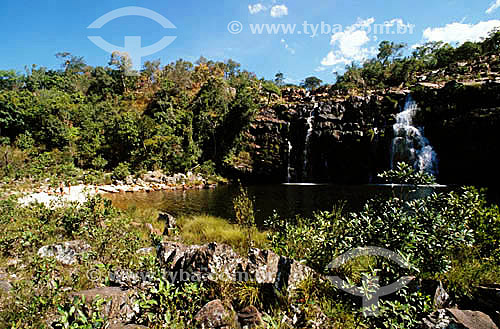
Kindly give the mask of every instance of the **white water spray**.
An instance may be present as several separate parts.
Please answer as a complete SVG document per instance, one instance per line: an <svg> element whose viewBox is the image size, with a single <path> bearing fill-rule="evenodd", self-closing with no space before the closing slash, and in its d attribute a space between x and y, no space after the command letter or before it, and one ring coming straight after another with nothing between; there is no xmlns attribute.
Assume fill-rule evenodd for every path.
<svg viewBox="0 0 500 329"><path fill-rule="evenodd" d="M314 130L313 124L314 116L314 111L315 110L311 111L310 115L307 119L307 123L308 129L306 134L304 150L303 174L303 179L307 177L307 172L308 160L310 143L310 139Z"/></svg>
<svg viewBox="0 0 500 329"><path fill-rule="evenodd" d="M287 165L287 182L290 183L291 181L291 155L293 147L292 146L291 142L288 139L288 148Z"/></svg>
<svg viewBox="0 0 500 329"><path fill-rule="evenodd" d="M415 169L429 173L429 174L438 175L438 161L436 153L423 133L423 127L419 127L413 126L413 119L415 115L420 109L415 101L408 95L405 105L404 110L397 114L396 119L396 123L393 127L395 136L392 143L391 160L391 168L394 168L398 162L405 162L411 164Z"/></svg>

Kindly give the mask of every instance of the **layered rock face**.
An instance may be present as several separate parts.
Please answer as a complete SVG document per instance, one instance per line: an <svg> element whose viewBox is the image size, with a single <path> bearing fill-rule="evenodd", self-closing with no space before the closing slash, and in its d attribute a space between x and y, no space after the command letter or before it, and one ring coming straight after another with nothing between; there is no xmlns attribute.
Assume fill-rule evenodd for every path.
<svg viewBox="0 0 500 329"><path fill-rule="evenodd" d="M414 119L416 125L422 129L437 155L439 166L438 182L449 184L466 184L489 185L500 177L494 159L500 150L496 129L500 126L500 82L486 82L473 84L452 82L445 85L431 85L422 83L406 90L367 92L367 96L340 96L326 88L311 93L296 89L283 89L281 104L262 110L250 129L252 168L246 172L254 181L293 182L329 182L343 184L353 184L375 182L376 174L390 168L392 144L397 114L404 108L405 100L410 92L420 108Z"/></svg>
<svg viewBox="0 0 500 329"><path fill-rule="evenodd" d="M346 97L338 97L318 92L311 94L301 90L288 89L283 92L284 104L262 111L251 130L254 144L254 151L252 155L254 160L253 174L259 177L270 177L277 181L286 181L289 173L291 182L314 182L363 183L369 182L380 170L390 167L390 146L393 134L392 126L395 121L395 116L405 99L405 93Z"/></svg>
<svg viewBox="0 0 500 329"><path fill-rule="evenodd" d="M419 120L425 127L426 136L434 147L439 159L439 181L446 184L471 184L487 186L496 186L500 178L496 157L500 152L500 145L498 135L500 124L500 82L493 82L471 85L451 82L442 88L416 88L412 94L422 109Z"/></svg>

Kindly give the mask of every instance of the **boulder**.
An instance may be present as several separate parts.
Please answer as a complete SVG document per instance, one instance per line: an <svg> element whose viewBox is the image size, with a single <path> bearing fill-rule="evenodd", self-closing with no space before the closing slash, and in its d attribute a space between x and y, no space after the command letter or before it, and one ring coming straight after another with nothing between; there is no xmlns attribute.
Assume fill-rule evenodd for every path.
<svg viewBox="0 0 500 329"><path fill-rule="evenodd" d="M233 311L225 307L219 299L211 301L204 306L200 310L195 316L195 320L203 329L216 328L230 328L234 321Z"/></svg>
<svg viewBox="0 0 500 329"><path fill-rule="evenodd" d="M169 235L170 231L174 230L177 226L176 222L176 218L170 214L164 212L160 212L158 216L158 220L161 221L165 222L165 228L163 234L164 235Z"/></svg>
<svg viewBox="0 0 500 329"><path fill-rule="evenodd" d="M442 309L448 306L449 306L450 300L450 296L449 295L443 287L441 280L435 292L434 299L434 306L438 309Z"/></svg>
<svg viewBox="0 0 500 329"><path fill-rule="evenodd" d="M142 255L154 255L156 253L156 249L153 247L145 247L147 248L142 248L137 250L136 253Z"/></svg>
<svg viewBox="0 0 500 329"><path fill-rule="evenodd" d="M262 325L263 323L261 314L257 308L253 306L250 306L243 309L237 314L238 318L238 322L242 328L254 328Z"/></svg>
<svg viewBox="0 0 500 329"><path fill-rule="evenodd" d="M74 293L73 296L84 298L87 303L91 303L99 296L107 301L103 304L102 314L108 318L111 326L123 323L130 323L136 315L133 307L134 301L133 297L135 292L136 291L124 289L117 287L103 287Z"/></svg>
<svg viewBox="0 0 500 329"><path fill-rule="evenodd" d="M0 293L3 292L7 293L8 292L13 288L9 281L8 282L8 278L7 274L0 272Z"/></svg>
<svg viewBox="0 0 500 329"><path fill-rule="evenodd" d="M216 280L217 278L225 280L239 280L244 270L246 263L245 259L241 257L233 251L231 247L223 244L211 243L201 246L187 246L177 242L166 241L161 244L158 250L158 258L163 267L168 271L176 273L181 272L188 273L190 277L206 278Z"/></svg>
<svg viewBox="0 0 500 329"><path fill-rule="evenodd" d="M435 312L423 320L425 327L429 329L457 328L468 329L499 329L487 314L477 311L473 311L454 309L447 308L449 309L441 309Z"/></svg>
<svg viewBox="0 0 500 329"><path fill-rule="evenodd" d="M0 280L0 291L7 293L8 292L12 290L13 288L9 281L5 280Z"/></svg>
<svg viewBox="0 0 500 329"><path fill-rule="evenodd" d="M158 184L163 183L165 176L161 171L150 171L143 175L142 178L145 182L150 183L156 183Z"/></svg>
<svg viewBox="0 0 500 329"><path fill-rule="evenodd" d="M126 177L125 182L128 185L134 185L135 181L135 180L133 175L130 175Z"/></svg>
<svg viewBox="0 0 500 329"><path fill-rule="evenodd" d="M249 252L247 271L250 275L250 278L255 280L256 282L264 284L273 284L276 289L281 290L286 288L290 291L295 289L297 284L305 279L308 275L314 275L315 273L312 269L292 259L278 255L271 251L252 248Z"/></svg>
<svg viewBox="0 0 500 329"><path fill-rule="evenodd" d="M180 243L164 241L158 249L158 258L166 271L177 273L188 274L190 278L195 278L212 280L241 281L254 281L260 284L270 284L279 290L287 289L294 290L297 284L308 276L315 273L312 269L292 259L277 255L271 251L262 250L255 248L251 249L247 258L241 256L234 252L230 246L223 244L211 243L200 246L187 246Z"/></svg>
<svg viewBox="0 0 500 329"><path fill-rule="evenodd" d="M53 257L59 262L65 265L72 265L76 264L83 253L89 250L90 246L84 242L79 240L70 241L59 244L50 245L42 247L38 251L38 255L41 257Z"/></svg>

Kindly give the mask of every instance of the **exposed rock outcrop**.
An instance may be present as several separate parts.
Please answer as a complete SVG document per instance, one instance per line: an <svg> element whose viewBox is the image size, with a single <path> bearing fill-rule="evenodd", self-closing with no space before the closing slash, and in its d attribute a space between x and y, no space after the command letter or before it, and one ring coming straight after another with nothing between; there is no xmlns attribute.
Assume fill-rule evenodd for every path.
<svg viewBox="0 0 500 329"><path fill-rule="evenodd" d="M230 309L223 305L221 301L217 299L210 302L203 306L195 316L196 322L200 325L202 329L207 329L218 328L222 329L225 328L229 329L235 321L234 316L234 311Z"/></svg>
<svg viewBox="0 0 500 329"><path fill-rule="evenodd" d="M96 298L100 297L106 301L103 305L102 314L108 319L111 326L124 325L122 324L130 323L134 318L136 314L134 310L134 290L129 290L116 287L101 287L72 294L81 298L85 298L86 303L92 303Z"/></svg>
<svg viewBox="0 0 500 329"><path fill-rule="evenodd" d="M465 311L457 309L442 309L435 312L423 321L427 329L433 329L460 328L467 329L499 329L487 314L476 311Z"/></svg>
<svg viewBox="0 0 500 329"><path fill-rule="evenodd" d="M247 258L243 257L234 252L231 247L223 244L211 243L200 246L188 246L174 242L163 242L158 250L158 257L163 267L178 280L190 279L195 280L209 280L254 281L261 284L272 284L277 289L283 289L294 290L297 284L308 276L315 273L312 269L292 259L280 256L272 252L258 249L251 249Z"/></svg>
<svg viewBox="0 0 500 329"><path fill-rule="evenodd" d="M77 263L84 252L88 251L91 247L86 243L79 240L75 240L52 245L44 246L38 250L38 255L41 257L53 257L59 262L65 265L73 265Z"/></svg>

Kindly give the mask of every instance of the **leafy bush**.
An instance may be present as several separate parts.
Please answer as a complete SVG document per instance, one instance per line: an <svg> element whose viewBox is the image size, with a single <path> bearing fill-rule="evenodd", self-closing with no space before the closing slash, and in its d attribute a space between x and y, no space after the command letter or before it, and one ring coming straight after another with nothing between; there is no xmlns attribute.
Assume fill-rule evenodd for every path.
<svg viewBox="0 0 500 329"><path fill-rule="evenodd" d="M239 194L234 198L233 203L233 208L235 212L236 220L238 224L244 227L251 227L255 226L254 208L254 204L252 199L250 198L248 193L248 189L240 185L239 190Z"/></svg>
<svg viewBox="0 0 500 329"><path fill-rule="evenodd" d="M378 175L384 182L392 184L399 184L422 185L432 185L436 183L436 180L434 176L425 172L418 171L414 169L407 164L408 163L400 162L397 165L396 169L386 171Z"/></svg>
<svg viewBox="0 0 500 329"><path fill-rule="evenodd" d="M72 302L57 308L60 315L60 319L51 325L56 329L64 329L68 328L75 329L91 329L106 328L108 324L106 318L101 315L102 307L106 300L101 298L95 298L91 303L87 303L84 298L82 298L75 296Z"/></svg>
<svg viewBox="0 0 500 329"><path fill-rule="evenodd" d="M126 162L121 162L113 171L112 175L112 179L116 181L124 181L130 174L130 169L129 171L130 165Z"/></svg>

